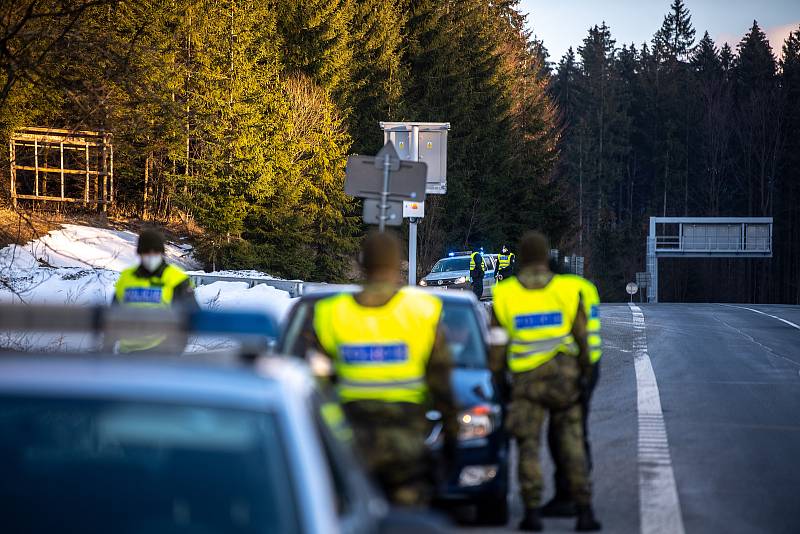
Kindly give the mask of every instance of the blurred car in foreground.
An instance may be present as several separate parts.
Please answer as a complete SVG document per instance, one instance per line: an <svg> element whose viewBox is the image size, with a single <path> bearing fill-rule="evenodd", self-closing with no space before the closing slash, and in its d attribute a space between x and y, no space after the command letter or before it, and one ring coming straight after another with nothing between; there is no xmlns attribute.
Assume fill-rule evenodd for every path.
<svg viewBox="0 0 800 534"><path fill-rule="evenodd" d="M263 357L230 352L179 357L8 353L0 356L0 499L4 532L56 532L156 534L199 533L334 533L441 532L422 515L391 511L376 491L349 450L346 424L336 403L326 402L306 366L295 358ZM201 312L184 323L209 324L216 333L225 314ZM239 332L249 331L241 314L232 317Z"/></svg>
<svg viewBox="0 0 800 534"><path fill-rule="evenodd" d="M441 259L435 264L430 273L421 279L419 285L432 288L455 290L471 290L472 285L470 270L471 252L458 252ZM484 286L483 299L490 299L493 287L496 282L495 274L496 268L496 255L482 254L484 263Z"/></svg>
<svg viewBox="0 0 800 534"><path fill-rule="evenodd" d="M443 324L456 368L452 376L453 389L459 409L459 451L458 458L449 478L439 481L436 500L442 503L475 505L477 522L485 524L506 524L508 516L507 495L509 482L508 471L508 437L503 428L503 415L500 402L488 368L488 329L485 309L471 292L455 292L433 291L443 302ZM278 352L303 358L307 348L302 335L303 328L313 313L314 305L321 299L341 292L336 290L316 292L301 297L287 317L277 345ZM439 414L430 411L429 418L432 422L428 443L432 450L437 451L441 448Z"/></svg>

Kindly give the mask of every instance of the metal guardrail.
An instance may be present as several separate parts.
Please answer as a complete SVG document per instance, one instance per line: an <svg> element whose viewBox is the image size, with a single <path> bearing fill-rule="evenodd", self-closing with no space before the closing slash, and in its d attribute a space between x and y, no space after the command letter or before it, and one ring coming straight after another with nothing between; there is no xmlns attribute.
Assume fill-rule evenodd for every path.
<svg viewBox="0 0 800 534"><path fill-rule="evenodd" d="M195 286L208 285L217 282L230 282L247 283L250 288L260 284L267 285L286 292L293 298L303 295L305 282L298 280L286 280L255 277L242 277L208 274L194 274L190 273L189 276Z"/></svg>
<svg viewBox="0 0 800 534"><path fill-rule="evenodd" d="M247 283L249 288L262 284L267 285L286 292L293 298L296 298L313 291L328 288L334 289L339 286L335 284L331 284L314 282L306 282L299 280L289 280L275 279L263 277L242 277L201 273L188 273L190 278L195 286L208 285L217 282L232 282Z"/></svg>

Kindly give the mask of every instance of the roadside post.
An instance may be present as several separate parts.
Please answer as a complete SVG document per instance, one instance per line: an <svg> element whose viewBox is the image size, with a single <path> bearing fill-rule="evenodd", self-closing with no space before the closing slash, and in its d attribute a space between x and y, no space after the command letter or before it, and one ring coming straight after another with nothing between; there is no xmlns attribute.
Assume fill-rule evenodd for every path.
<svg viewBox="0 0 800 534"><path fill-rule="evenodd" d="M632 304L633 300L633 295L637 293L639 289L638 285L634 282L629 282L626 286L626 291L630 296L630 301Z"/></svg>
<svg viewBox="0 0 800 534"><path fill-rule="evenodd" d="M377 225L382 233L386 225L397 226L402 224L403 201L424 202L425 196L426 163L402 161L390 140L374 157L368 156L352 155L348 157L346 169L345 191L347 195L364 199L363 218L365 224Z"/></svg>
<svg viewBox="0 0 800 534"><path fill-rule="evenodd" d="M425 190L426 194L445 194L447 189L446 177L447 155L447 135L450 128L450 123L408 122L379 122L386 143L393 143L401 160L415 162L423 162L427 165ZM409 285L417 285L417 227L419 220L424 217L424 198L422 202L403 203L403 217L409 219L409 258L408 281ZM408 204L414 204L418 206L412 209Z"/></svg>

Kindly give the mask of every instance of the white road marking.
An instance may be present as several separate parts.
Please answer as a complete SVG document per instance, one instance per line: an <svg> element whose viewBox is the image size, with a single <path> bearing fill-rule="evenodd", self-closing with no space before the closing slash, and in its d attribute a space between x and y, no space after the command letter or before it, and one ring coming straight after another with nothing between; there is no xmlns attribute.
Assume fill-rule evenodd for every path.
<svg viewBox="0 0 800 534"><path fill-rule="evenodd" d="M800 330L800 326L792 322L777 316L769 314L759 310L743 306L739 306L726 304L720 304L723 306L748 310L755 313L770 317L777 320L782 322L796 329Z"/></svg>
<svg viewBox="0 0 800 534"><path fill-rule="evenodd" d="M648 352L644 317L640 308L634 304L629 304L632 314L635 333L633 343L635 368L637 383L639 491L640 499L640 522L642 534L684 534L684 528L678 494L672 466L667 436L656 378Z"/></svg>

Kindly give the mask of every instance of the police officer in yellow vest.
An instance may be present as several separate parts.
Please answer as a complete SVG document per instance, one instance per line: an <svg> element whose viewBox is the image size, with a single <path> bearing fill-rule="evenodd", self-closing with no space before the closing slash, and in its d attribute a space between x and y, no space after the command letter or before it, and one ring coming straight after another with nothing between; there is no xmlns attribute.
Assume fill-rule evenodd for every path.
<svg viewBox="0 0 800 534"><path fill-rule="evenodd" d="M425 441L430 426L425 414L433 408L441 413L446 453L452 459L457 437L457 415L450 383L452 362L440 323L443 303L437 298L413 287L400 288L400 243L392 234L372 233L362 243L362 264L367 282L360 292L342 294L324 299L315 305L313 321L316 348L331 359L336 387L346 415L352 425L356 444L368 468L393 503L411 506L427 504L432 496L432 467Z"/></svg>
<svg viewBox="0 0 800 534"><path fill-rule="evenodd" d="M504 244L501 248L501 252L498 256L498 263L497 278L500 280L510 277L514 274L515 264L516 262L514 253L511 252L508 246Z"/></svg>
<svg viewBox="0 0 800 534"><path fill-rule="evenodd" d="M527 531L542 531L540 507L543 485L539 460L541 428L548 411L567 473L570 495L576 504L578 531L595 531L601 528L594 515L591 503L591 492L583 440L580 395L591 375L591 365L587 339L587 319L580 293L573 282L559 275L554 275L549 268L549 242L540 232L529 232L523 237L518 248L519 274L497 284L494 291L493 324L498 325L508 334L508 345L492 352L490 364L496 381L501 382L510 372L511 382L511 397L506 422L510 432L516 438L519 452L519 481L526 514L518 528Z"/></svg>
<svg viewBox="0 0 800 534"><path fill-rule="evenodd" d="M474 293L479 300L482 298L484 289L484 281L485 269L482 252L475 251L471 253L470 260L470 276L472 285L472 289Z"/></svg>
<svg viewBox="0 0 800 534"><path fill-rule="evenodd" d="M599 361L602 355L601 326L599 314L600 297L596 286L588 280L580 276L572 274L563 274L562 277L574 284L580 293L587 321L588 345L592 372L581 393L582 421L584 440L584 448L590 472L592 467L591 450L588 434L588 421L591 397L599 378ZM554 497L542 507L542 515L546 517L569 517L575 515L575 504L570 495L567 471L559 447L552 421L548 433L548 444L555 467L554 479L556 491Z"/></svg>
<svg viewBox="0 0 800 534"><path fill-rule="evenodd" d="M140 258L139 265L128 268L121 273L116 285L112 304L140 309L162 309L177 306L183 306L191 310L198 309L192 284L187 274L177 267L166 263L164 256L165 249L163 236L155 229L145 229L140 234L137 245L137 252ZM168 339L162 335L146 335L121 339L118 346L119 352L126 353L148 351L160 351L165 349L182 351L185 345L185 339L177 340Z"/></svg>

